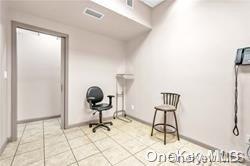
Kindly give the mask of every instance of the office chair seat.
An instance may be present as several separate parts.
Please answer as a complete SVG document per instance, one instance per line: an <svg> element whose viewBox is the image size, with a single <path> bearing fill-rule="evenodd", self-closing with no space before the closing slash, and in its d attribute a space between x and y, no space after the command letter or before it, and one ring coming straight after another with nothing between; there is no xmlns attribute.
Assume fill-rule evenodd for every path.
<svg viewBox="0 0 250 166"><path fill-rule="evenodd" d="M108 110L112 108L112 105L111 105L104 103L100 103L102 104L97 104L91 107L95 110L100 111L104 111Z"/></svg>

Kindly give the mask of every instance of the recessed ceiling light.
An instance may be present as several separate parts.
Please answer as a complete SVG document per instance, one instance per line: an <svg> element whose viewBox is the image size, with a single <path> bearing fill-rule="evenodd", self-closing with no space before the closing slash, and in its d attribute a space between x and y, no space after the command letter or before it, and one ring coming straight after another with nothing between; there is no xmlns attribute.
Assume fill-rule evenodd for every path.
<svg viewBox="0 0 250 166"><path fill-rule="evenodd" d="M92 17L99 20L103 18L104 16L105 15L93 9L87 8L84 10L84 14Z"/></svg>
<svg viewBox="0 0 250 166"><path fill-rule="evenodd" d="M153 8L154 7L155 7L164 1L166 0L140 0L143 2L147 5Z"/></svg>

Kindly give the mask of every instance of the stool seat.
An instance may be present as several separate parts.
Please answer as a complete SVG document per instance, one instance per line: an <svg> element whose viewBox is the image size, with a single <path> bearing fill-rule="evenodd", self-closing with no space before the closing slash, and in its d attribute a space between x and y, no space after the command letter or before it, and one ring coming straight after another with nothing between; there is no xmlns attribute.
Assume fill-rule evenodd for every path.
<svg viewBox="0 0 250 166"><path fill-rule="evenodd" d="M176 109L176 107L172 105L164 104L165 105L160 105L155 107L156 110L165 111L175 111Z"/></svg>

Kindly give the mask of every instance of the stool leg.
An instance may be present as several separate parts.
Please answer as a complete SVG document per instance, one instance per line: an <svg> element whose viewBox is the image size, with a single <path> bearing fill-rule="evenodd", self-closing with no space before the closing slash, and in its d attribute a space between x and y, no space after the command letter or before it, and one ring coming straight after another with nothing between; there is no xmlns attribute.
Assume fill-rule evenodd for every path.
<svg viewBox="0 0 250 166"><path fill-rule="evenodd" d="M178 140L180 140L179 136L178 125L176 115L175 111L174 114L174 115L176 127L177 136Z"/></svg>
<svg viewBox="0 0 250 166"><path fill-rule="evenodd" d="M157 115L157 110L155 110L155 112L153 120L152 128L151 132L151 136L153 136L153 131L155 123L156 113Z"/></svg>
<svg viewBox="0 0 250 166"><path fill-rule="evenodd" d="M164 145L166 145L166 119L167 113L168 112L164 111Z"/></svg>

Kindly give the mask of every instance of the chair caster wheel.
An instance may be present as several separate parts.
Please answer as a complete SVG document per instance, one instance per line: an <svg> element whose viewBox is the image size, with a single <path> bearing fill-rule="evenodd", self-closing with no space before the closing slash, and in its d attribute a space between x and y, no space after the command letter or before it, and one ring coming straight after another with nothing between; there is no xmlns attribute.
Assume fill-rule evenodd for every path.
<svg viewBox="0 0 250 166"><path fill-rule="evenodd" d="M112 126L113 124L111 121L110 125Z"/></svg>
<svg viewBox="0 0 250 166"><path fill-rule="evenodd" d="M116 119L114 116L113 119Z"/></svg>
<svg viewBox="0 0 250 166"><path fill-rule="evenodd" d="M109 127L107 130L110 131Z"/></svg>
<svg viewBox="0 0 250 166"><path fill-rule="evenodd" d="M89 124L89 128L93 127L91 126L93 125Z"/></svg>
<svg viewBox="0 0 250 166"><path fill-rule="evenodd" d="M97 130L93 130L93 133L97 132L95 131Z"/></svg>
<svg viewBox="0 0 250 166"><path fill-rule="evenodd" d="M124 117L127 117L126 113L125 115L124 113Z"/></svg>

